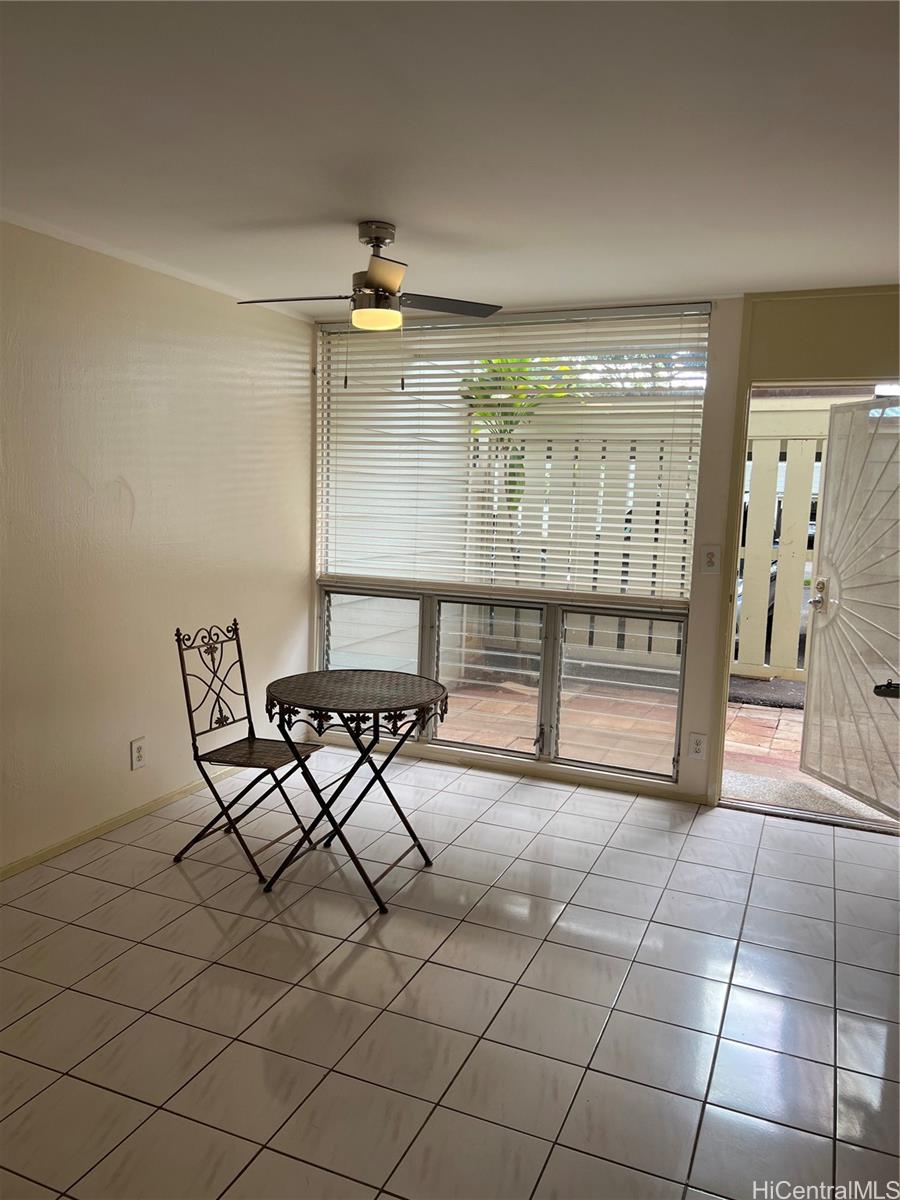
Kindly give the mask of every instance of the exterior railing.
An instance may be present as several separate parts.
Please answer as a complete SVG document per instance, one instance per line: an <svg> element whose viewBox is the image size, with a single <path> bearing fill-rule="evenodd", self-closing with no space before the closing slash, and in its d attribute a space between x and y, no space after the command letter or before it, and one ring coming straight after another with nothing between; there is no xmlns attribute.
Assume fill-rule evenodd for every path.
<svg viewBox="0 0 900 1200"><path fill-rule="evenodd" d="M810 438L753 438L748 443L747 472L748 486L745 492L742 547L737 591L733 673L745 676L805 680L806 638L809 592L814 551L816 506L824 439Z"/></svg>

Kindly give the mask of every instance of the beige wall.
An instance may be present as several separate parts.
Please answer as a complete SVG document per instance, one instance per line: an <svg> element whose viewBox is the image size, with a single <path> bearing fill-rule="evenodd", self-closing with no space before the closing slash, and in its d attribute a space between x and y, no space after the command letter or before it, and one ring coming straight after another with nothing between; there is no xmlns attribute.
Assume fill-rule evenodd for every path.
<svg viewBox="0 0 900 1200"><path fill-rule="evenodd" d="M2 565L2 759L2 865L29 856L189 783L194 779L173 630L240 617L259 729L267 727L261 700L266 680L306 665L310 593L309 326L269 311L241 308L224 296L10 225L2 225L4 538ZM148 766L131 773L128 741L141 734L147 737Z"/></svg>
<svg viewBox="0 0 900 1200"><path fill-rule="evenodd" d="M747 399L743 388L756 382L832 382L896 378L900 348L900 294L894 286L816 292L755 294L746 296L741 367L742 403Z"/></svg>

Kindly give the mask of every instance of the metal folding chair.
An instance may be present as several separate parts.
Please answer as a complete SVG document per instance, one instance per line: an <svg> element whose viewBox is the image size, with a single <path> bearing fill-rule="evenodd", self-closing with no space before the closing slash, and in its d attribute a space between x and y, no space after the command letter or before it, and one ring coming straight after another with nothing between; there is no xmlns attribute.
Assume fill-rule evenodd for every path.
<svg viewBox="0 0 900 1200"><path fill-rule="evenodd" d="M316 743L294 743L294 752L283 740L258 738L255 734L242 652L238 622L236 618L226 628L211 624L190 634L175 629L195 763L220 811L173 858L178 863L196 845L213 834L224 832L234 835L261 883L266 879L238 827L273 792L278 791L300 830L305 834L306 829L283 785L320 746ZM258 774L226 801L219 793L207 769L208 764L259 770ZM243 722L247 725L245 737L202 753L197 740ZM240 812L235 811L245 796L267 777L271 777L273 784ZM279 777L275 772L286 766L290 768Z"/></svg>

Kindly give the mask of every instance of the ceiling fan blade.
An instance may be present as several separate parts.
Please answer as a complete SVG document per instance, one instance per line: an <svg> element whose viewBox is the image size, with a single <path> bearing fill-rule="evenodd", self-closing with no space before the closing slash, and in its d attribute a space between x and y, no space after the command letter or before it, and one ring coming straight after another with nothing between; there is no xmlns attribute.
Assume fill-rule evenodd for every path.
<svg viewBox="0 0 900 1200"><path fill-rule="evenodd" d="M490 316L499 311L502 306L405 292L400 298L402 307L484 318Z"/></svg>
<svg viewBox="0 0 900 1200"><path fill-rule="evenodd" d="M285 297L246 300L236 301L240 305L274 303L305 302L318 301L329 301L350 299L350 295L330 295L325 296Z"/></svg>
<svg viewBox="0 0 900 1200"><path fill-rule="evenodd" d="M382 290L392 294L398 293L401 288L408 264L373 254L370 258L366 274L365 286Z"/></svg>

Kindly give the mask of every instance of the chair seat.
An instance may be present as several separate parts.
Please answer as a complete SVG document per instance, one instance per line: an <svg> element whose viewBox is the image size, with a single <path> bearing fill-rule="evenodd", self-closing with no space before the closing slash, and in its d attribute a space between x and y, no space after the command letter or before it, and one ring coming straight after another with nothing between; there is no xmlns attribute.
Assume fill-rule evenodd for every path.
<svg viewBox="0 0 900 1200"><path fill-rule="evenodd" d="M199 756L200 761L221 765L272 770L295 761L295 756L283 740L255 738L245 738L212 750ZM318 743L295 742L294 745L301 758L307 758L321 747Z"/></svg>

